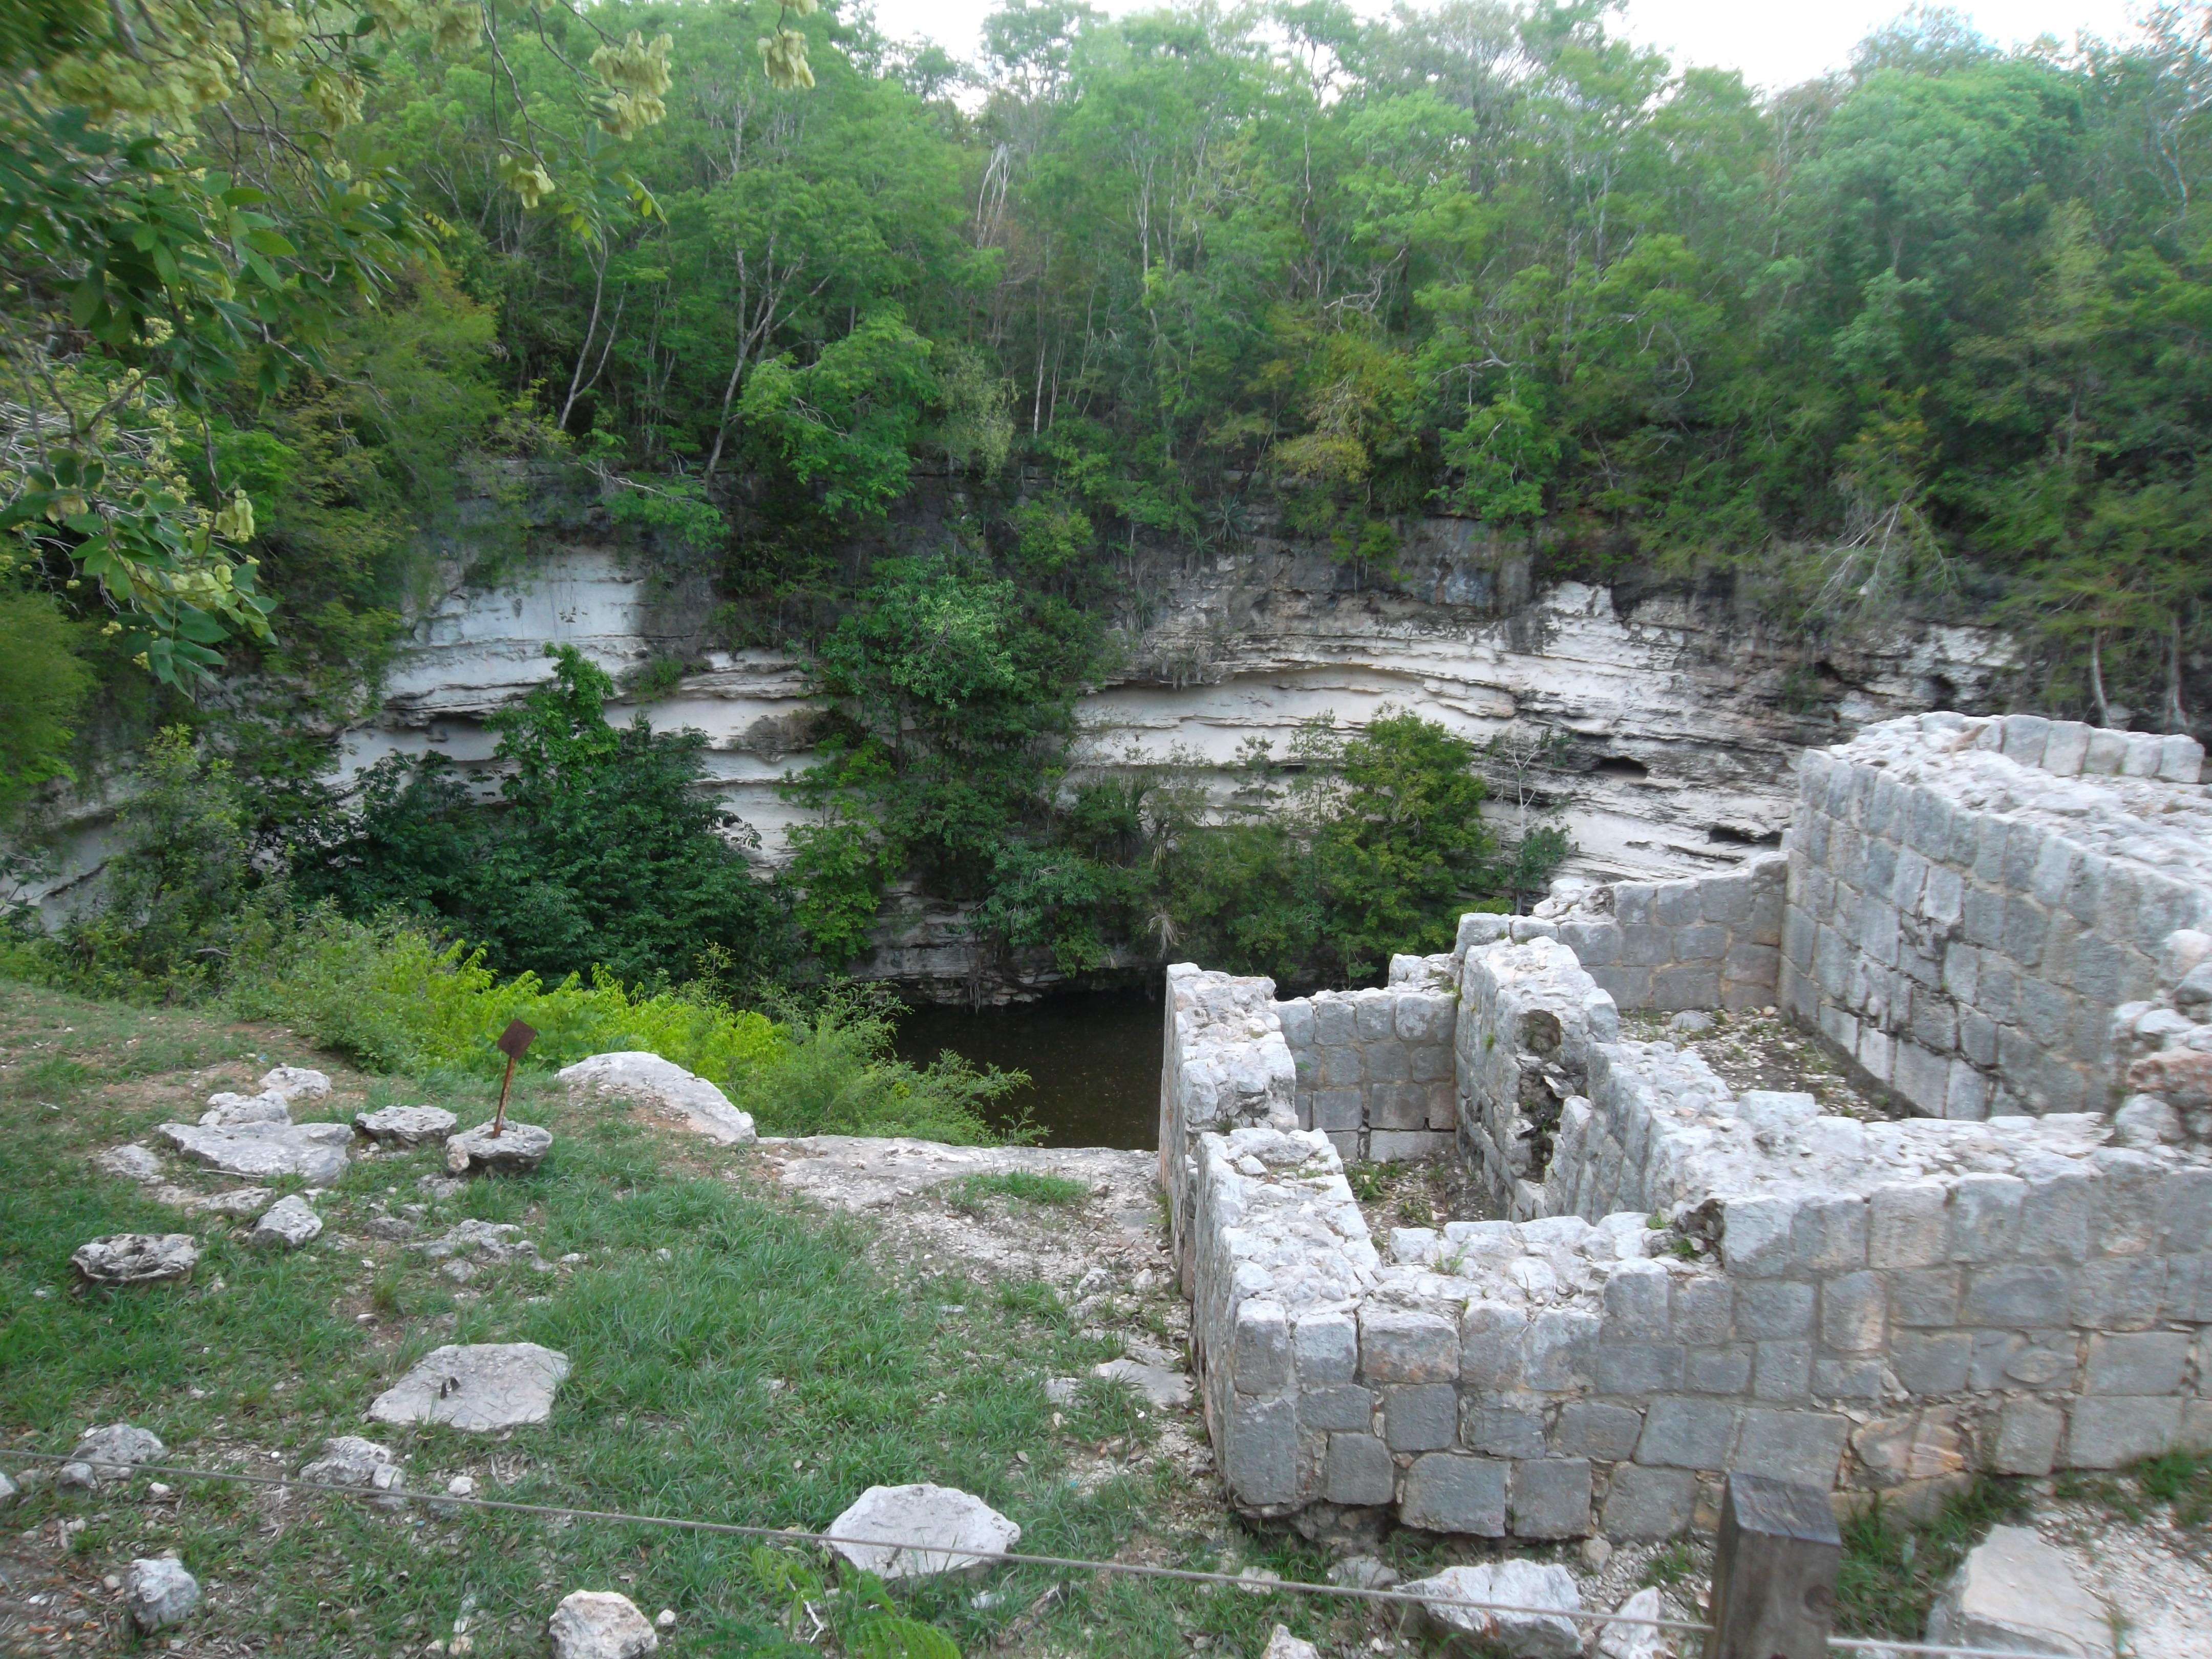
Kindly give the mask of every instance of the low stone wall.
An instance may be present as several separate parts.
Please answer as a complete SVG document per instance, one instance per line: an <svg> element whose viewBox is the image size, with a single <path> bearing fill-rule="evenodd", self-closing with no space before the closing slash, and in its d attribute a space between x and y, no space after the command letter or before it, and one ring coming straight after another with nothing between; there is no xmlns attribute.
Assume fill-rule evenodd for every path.
<svg viewBox="0 0 2212 1659"><path fill-rule="evenodd" d="M2112 1014L2120 1005L2157 994L2165 941L2177 930L2212 927L2212 800L2196 781L2202 751L2187 738L2141 738L2022 715L1982 721L1936 714L1870 728L1850 744L1802 757L1799 810L1791 831L1779 1004L1921 1113L1957 1118L2113 1109Z"/></svg>
<svg viewBox="0 0 2212 1659"><path fill-rule="evenodd" d="M1346 1160L1401 1161L1449 1152L1456 1121L1452 1048L1458 959L1450 954L1425 957L1401 955L1393 959L1388 986L1349 992L1326 992L1278 1003L1275 1009L1297 1070L1296 1105L1299 1127L1322 1130Z"/></svg>
<svg viewBox="0 0 2212 1659"><path fill-rule="evenodd" d="M1557 935L1623 1010L1751 1009L1773 1005L1778 981L1788 862L1784 854L1760 854L1729 872L1666 882L1625 882L1595 890L1582 907L1559 922Z"/></svg>

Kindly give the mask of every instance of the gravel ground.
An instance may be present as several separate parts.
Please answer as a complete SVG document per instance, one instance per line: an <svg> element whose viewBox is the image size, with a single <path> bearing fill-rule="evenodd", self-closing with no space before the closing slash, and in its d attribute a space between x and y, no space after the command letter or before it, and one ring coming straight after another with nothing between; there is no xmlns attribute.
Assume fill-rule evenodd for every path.
<svg viewBox="0 0 2212 1659"><path fill-rule="evenodd" d="M2035 1525L2048 1540L2067 1551L2082 1583L2112 1609L2124 1659L2203 1659L2212 1652L2212 1541L2202 1528L2177 1527L2166 1505L2154 1505L2140 1522L2127 1519L2103 1504L2037 1498Z"/></svg>

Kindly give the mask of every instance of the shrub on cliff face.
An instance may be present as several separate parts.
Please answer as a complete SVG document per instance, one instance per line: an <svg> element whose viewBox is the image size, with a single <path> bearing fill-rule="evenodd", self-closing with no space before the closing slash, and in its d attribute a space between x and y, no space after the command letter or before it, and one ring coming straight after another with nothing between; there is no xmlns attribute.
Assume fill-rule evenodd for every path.
<svg viewBox="0 0 2212 1659"><path fill-rule="evenodd" d="M357 919L391 910L433 921L483 951L488 963L507 972L529 970L550 980L603 967L624 981L690 979L712 948L747 975L775 963L785 923L771 887L754 877L741 848L725 833L738 823L702 792L704 736L697 732L654 732L641 713L625 728L610 726L603 711L613 682L570 647L546 647L556 660L554 678L488 722L499 737L495 754L508 769L498 807L477 801L440 757L381 762L366 782L359 811L317 845L295 851L296 881L303 896L329 898Z"/></svg>

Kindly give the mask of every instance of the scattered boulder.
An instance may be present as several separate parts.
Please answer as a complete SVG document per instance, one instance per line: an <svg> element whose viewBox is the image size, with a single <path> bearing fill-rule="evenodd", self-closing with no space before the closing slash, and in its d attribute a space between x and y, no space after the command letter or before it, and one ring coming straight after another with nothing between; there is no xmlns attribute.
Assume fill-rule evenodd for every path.
<svg viewBox="0 0 2212 1659"><path fill-rule="evenodd" d="M1650 1625L1609 1624L1601 1627L1598 1637L1599 1659L1659 1659L1673 1651L1664 1630ZM1615 1612L1622 1617L1655 1620L1663 1616L1660 1591L1655 1588L1647 1587L1638 1590L1621 1603Z"/></svg>
<svg viewBox="0 0 2212 1659"><path fill-rule="evenodd" d="M1364 1555L1354 1555L1338 1561L1328 1569L1328 1577L1331 1583L1360 1589L1380 1589L1390 1588L1401 1583L1401 1574L1376 1557Z"/></svg>
<svg viewBox="0 0 2212 1659"><path fill-rule="evenodd" d="M303 1480L332 1486L368 1488L394 1496L379 1500L380 1507L403 1508L404 1500L396 1495L404 1490L404 1472L387 1448L358 1436L341 1436L324 1440L321 1456L303 1467L300 1477Z"/></svg>
<svg viewBox="0 0 2212 1659"><path fill-rule="evenodd" d="M157 1133L188 1159L229 1175L257 1179L290 1175L321 1185L333 1184L346 1170L354 1133L347 1125L326 1123L295 1124L257 1123L208 1127L172 1123L160 1126Z"/></svg>
<svg viewBox="0 0 2212 1659"><path fill-rule="evenodd" d="M421 1106L394 1106L355 1115L355 1129L374 1142L399 1146L413 1146L445 1139L455 1128L458 1120L453 1113L439 1108Z"/></svg>
<svg viewBox="0 0 2212 1659"><path fill-rule="evenodd" d="M290 1123L289 1103L284 1097L269 1091L249 1097L221 1091L210 1097L209 1108L198 1121L201 1127L227 1127L253 1123Z"/></svg>
<svg viewBox="0 0 2212 1659"><path fill-rule="evenodd" d="M1073 1377L1054 1377L1046 1379L1044 1391L1048 1402L1056 1405L1066 1405L1073 1402L1079 1395L1080 1386L1079 1379Z"/></svg>
<svg viewBox="0 0 2212 1659"><path fill-rule="evenodd" d="M95 1166L106 1173L142 1183L153 1183L161 1179L162 1165L157 1155L149 1148L141 1144L134 1143L110 1149L98 1155L94 1161Z"/></svg>
<svg viewBox="0 0 2212 1659"><path fill-rule="evenodd" d="M259 1089L264 1092L274 1094L288 1101L323 1098L331 1092L331 1080L327 1075L317 1070L280 1065L264 1074L259 1081Z"/></svg>
<svg viewBox="0 0 2212 1659"><path fill-rule="evenodd" d="M370 1405L369 1419L387 1423L442 1423L463 1431L483 1432L549 1421L555 1391L570 1370L568 1356L532 1343L449 1345L437 1348Z"/></svg>
<svg viewBox="0 0 2212 1659"><path fill-rule="evenodd" d="M185 1209L188 1212L244 1217L258 1214L270 1204L274 1194L265 1187L244 1187L210 1194L194 1194L186 1189L165 1187L156 1197Z"/></svg>
<svg viewBox="0 0 2212 1659"><path fill-rule="evenodd" d="M159 1458L167 1451L164 1443L150 1431L126 1423L94 1428L82 1437L54 1477L56 1485L65 1489L94 1490L101 1481L127 1480L136 1465Z"/></svg>
<svg viewBox="0 0 2212 1659"><path fill-rule="evenodd" d="M71 1262L88 1282L107 1285L127 1285L184 1279L191 1274L199 1255L198 1245L191 1234L123 1234L92 1240L72 1253Z"/></svg>
<svg viewBox="0 0 2212 1659"><path fill-rule="evenodd" d="M249 1234L247 1242L254 1246L289 1250L299 1248L318 1237L323 1230L324 1223L303 1198L290 1194L276 1201L269 1207Z"/></svg>
<svg viewBox="0 0 2212 1659"><path fill-rule="evenodd" d="M405 1218L386 1214L371 1217L362 1224L362 1231L371 1237L395 1242L403 1242L413 1239L419 1231L416 1223Z"/></svg>
<svg viewBox="0 0 2212 1659"><path fill-rule="evenodd" d="M12 1504L19 1493L19 1488L3 1472L0 1472L0 1508L4 1508Z"/></svg>
<svg viewBox="0 0 2212 1659"><path fill-rule="evenodd" d="M151 1633L182 1622L199 1608L202 1590L195 1578L178 1560L162 1558L132 1560L125 1576L126 1604L131 1622L143 1632Z"/></svg>
<svg viewBox="0 0 2212 1659"><path fill-rule="evenodd" d="M1321 1659L1319 1651L1312 1644L1296 1637L1284 1625L1277 1624L1273 1627L1267 1644L1261 1655L1261 1659Z"/></svg>
<svg viewBox="0 0 2212 1659"><path fill-rule="evenodd" d="M2053 1655L2061 1659L2110 1659L2114 1651L2112 1627L2101 1604L2081 1583L2065 1553L2045 1541L2030 1527L1997 1526L1967 1557L1939 1595L1929 1617L1927 1633L1929 1643Z"/></svg>
<svg viewBox="0 0 2212 1659"><path fill-rule="evenodd" d="M512 1224L495 1224L471 1218L459 1223L441 1237L416 1247L424 1259L438 1262L455 1258L472 1258L495 1265L521 1260L540 1268L550 1268L542 1259L536 1243L522 1237L522 1228Z"/></svg>
<svg viewBox="0 0 2212 1659"><path fill-rule="evenodd" d="M1192 1388L1189 1377L1177 1371L1124 1358L1093 1366L1093 1375L1130 1384L1154 1407L1162 1409L1178 1408L1188 1403Z"/></svg>
<svg viewBox="0 0 2212 1659"><path fill-rule="evenodd" d="M553 1138L549 1129L511 1120L504 1123L501 1134L494 1138L490 1122L451 1135L446 1142L447 1171L459 1176L474 1171L527 1173L536 1169L550 1150Z"/></svg>
<svg viewBox="0 0 2212 1659"><path fill-rule="evenodd" d="M726 1144L750 1144L757 1138L752 1117L732 1106L720 1088L657 1054L642 1051L623 1051L592 1055L562 1070L558 1074L574 1099L594 1095L626 1099L650 1106L664 1115L680 1121L694 1131Z"/></svg>
<svg viewBox="0 0 2212 1659"><path fill-rule="evenodd" d="M652 1622L626 1597L616 1593L579 1589L562 1599L548 1625L554 1659L640 1659L658 1650L659 1638Z"/></svg>
<svg viewBox="0 0 2212 1659"><path fill-rule="evenodd" d="M872 1486L829 1525L826 1532L833 1540L829 1547L856 1567L886 1580L933 1575L983 1565L988 1555L1012 1549L1022 1535L1019 1527L980 1498L960 1490L924 1483L892 1486Z"/></svg>
<svg viewBox="0 0 2212 1659"><path fill-rule="evenodd" d="M1675 1032L1692 1035L1707 1033L1714 1028L1715 1022L1711 1013L1702 1010L1685 1010L1674 1014L1668 1022L1668 1030Z"/></svg>
<svg viewBox="0 0 2212 1659"><path fill-rule="evenodd" d="M1404 1586L1407 1590L1432 1599L1422 1610L1442 1635L1495 1648L1518 1659L1582 1659L1582 1632L1570 1614L1582 1611L1578 1590L1571 1574L1563 1566L1514 1559L1454 1567ZM1527 1613L1493 1612L1454 1602L1474 1602L1558 1611Z"/></svg>

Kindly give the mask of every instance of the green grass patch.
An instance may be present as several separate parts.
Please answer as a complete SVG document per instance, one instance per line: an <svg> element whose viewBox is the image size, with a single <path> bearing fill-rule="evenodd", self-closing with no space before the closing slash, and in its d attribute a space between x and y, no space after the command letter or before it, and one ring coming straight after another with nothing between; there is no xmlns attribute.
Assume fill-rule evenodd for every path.
<svg viewBox="0 0 2212 1659"><path fill-rule="evenodd" d="M1091 1193L1088 1184L1081 1181L1054 1175L1020 1170L970 1174L950 1183L944 1188L950 1206L969 1213L980 1213L993 1199L1038 1206L1073 1206L1085 1201Z"/></svg>
<svg viewBox="0 0 2212 1659"><path fill-rule="evenodd" d="M325 1235L289 1256L246 1249L233 1224L190 1217L205 1252L189 1285L79 1291L66 1258L90 1237L187 1224L134 1184L88 1171L87 1156L181 1114L206 1081L168 1073L181 1066L311 1059L258 1033L179 1012L124 1010L12 987L0 1022L0 1437L32 1450L65 1451L87 1425L131 1420L161 1434L175 1462L296 1473L328 1436L368 1431L404 1459L410 1488L434 1492L465 1471L486 1497L818 1529L872 1484L928 1480L973 1491L1020 1522L1028 1550L1094 1559L1135 1550L1169 1565L1322 1577L1328 1557L1296 1540L1246 1535L1171 1466L1143 1461L1159 1420L1135 1395L1088 1376L1117 1344L1074 1330L1049 1285L920 1280L877 1263L866 1224L823 1215L749 1179L745 1155L670 1141L618 1108L569 1103L540 1075L518 1079L515 1114L556 1131L553 1152L532 1176L472 1182L459 1198L431 1200L417 1182L441 1171L436 1150L360 1160L317 1203ZM792 1646L789 1589L763 1582L747 1540L491 1513L380 1510L335 1499L294 1498L276 1527L261 1497L219 1485L175 1481L176 1496L154 1504L142 1486L84 1498L27 1492L9 1523L40 1534L59 1517L88 1521L72 1547L96 1573L172 1547L214 1588L204 1632L256 1651L417 1653L465 1620L475 1659L541 1659L546 1617L569 1589L606 1587L680 1619L661 1650L669 1658L823 1650ZM859 1591L838 1614L856 1651L869 1617L918 1620L972 1656L1007 1638L1017 1650L1183 1659L1197 1634L1233 1653L1258 1652L1273 1623L1348 1650L1376 1632L1364 1608L1010 1568L972 1580L894 1587L885 1607ZM568 1353L574 1366L548 1425L495 1437L362 1425L366 1403L433 1346L484 1340L537 1340ZM364 1224L418 1201L426 1237L468 1215L519 1223L549 1259L584 1255L557 1273L486 1267L464 1288ZM454 1075L376 1082L368 1103L440 1103L467 1117L489 1110L495 1083ZM1055 1374L1085 1377L1075 1399L1055 1407L1042 1389Z"/></svg>
<svg viewBox="0 0 2212 1659"><path fill-rule="evenodd" d="M1844 1552L1838 1576L1836 1627L1841 1633L1918 1640L1936 1595L1969 1553L1996 1524L2024 1521L2029 1513L2026 1495L2018 1482L1979 1476L1970 1489L1948 1500L1936 1519L1922 1525L1902 1525L1881 1508L1870 1508L1848 1520L1842 1528Z"/></svg>

